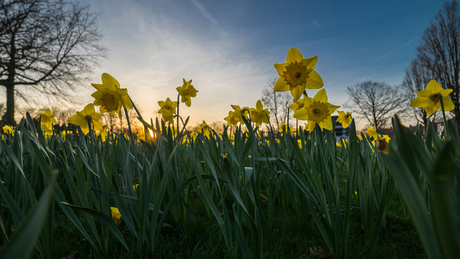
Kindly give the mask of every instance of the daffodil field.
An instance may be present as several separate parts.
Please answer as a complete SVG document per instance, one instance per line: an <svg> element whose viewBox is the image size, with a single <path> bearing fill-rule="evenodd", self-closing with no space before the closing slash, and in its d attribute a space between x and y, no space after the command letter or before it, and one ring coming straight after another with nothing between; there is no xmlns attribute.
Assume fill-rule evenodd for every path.
<svg viewBox="0 0 460 259"><path fill-rule="evenodd" d="M358 134L351 112L339 111L338 121L350 129L350 136L337 142L331 116L339 107L328 102L325 88L320 90L312 97L308 97L307 90L323 88L322 79L314 69L317 57L304 59L299 50L291 48L284 63L274 65L280 77L274 86L276 91L291 91L293 98L292 108L295 118L308 123L297 129L282 125L279 130L269 123L269 111L257 100L255 109L231 104L232 109L225 118L228 127L220 134L203 122L196 133L186 130L189 118L183 119L179 109L181 103L190 106L198 92L189 81L184 80L175 102L169 98L159 103L162 120L144 119L138 111L138 118L144 127L144 137L108 132L99 120L104 112L114 115L136 108L127 92L111 75L103 74L101 84L95 84L94 101L68 120L78 127L76 132L54 132L52 125L54 119L49 109L41 114L39 122L35 124L30 114L15 127L4 126L0 145L0 214L1 258L184 258L204 258L218 256L225 258L406 258L403 248L386 242L402 242L387 235L401 236L402 228L394 231L395 220L399 218L414 229L413 239L420 249L413 257L444 258L457 258L460 253L460 189L459 184L460 138L453 123L444 118L446 124L442 136L438 136L430 122L424 137L418 130L414 133L404 126L396 115L392 120L395 136L380 136L372 127L364 134ZM431 112L453 108L447 93L433 80L411 104ZM79 241L62 254L54 251L68 238ZM170 240L191 239L198 240L191 251ZM63 221L74 232L65 234L60 227ZM286 239L291 253L279 252ZM303 243L290 241L294 231L296 240L311 240ZM209 234L209 239L199 239Z"/></svg>

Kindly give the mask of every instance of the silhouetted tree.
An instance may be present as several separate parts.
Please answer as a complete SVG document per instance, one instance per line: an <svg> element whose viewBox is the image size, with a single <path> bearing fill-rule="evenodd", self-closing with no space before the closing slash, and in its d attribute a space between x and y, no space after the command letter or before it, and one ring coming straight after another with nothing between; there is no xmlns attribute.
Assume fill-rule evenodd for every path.
<svg viewBox="0 0 460 259"><path fill-rule="evenodd" d="M97 15L89 11L89 5L83 5L78 1L48 0L5 0L0 2L0 85L5 87L7 100L6 111L2 118L4 123L14 125L15 96L20 97L27 101L27 97L24 93L26 89L45 94L58 100L71 101L69 94L73 92L76 85L81 82L105 54L105 50L99 43L101 35L96 23Z"/></svg>
<svg viewBox="0 0 460 259"><path fill-rule="evenodd" d="M351 87L347 87L346 91L350 98L347 107L351 109L352 113L356 114L360 117L364 118L369 122L370 126L376 126L377 129L387 125L389 122L391 117L396 113L402 113L406 109L408 100L402 94L401 88L397 86L393 87L382 82L367 81L355 85Z"/></svg>
<svg viewBox="0 0 460 259"><path fill-rule="evenodd" d="M415 59L419 60L421 65L428 70L432 78L438 82L443 88L450 89L454 89L450 96L456 108L451 113L456 119L456 123L457 129L460 129L460 40L460 9L456 0L451 2L446 2L443 7L434 18L430 26L424 32L420 44L416 50L417 58Z"/></svg>
<svg viewBox="0 0 460 259"><path fill-rule="evenodd" d="M288 113L291 118L294 112L289 113L289 106L293 101L293 97L289 91L285 92L278 92L274 91L274 86L277 79L273 79L266 84L262 90L262 94L261 101L264 107L269 109L270 113L270 120L276 122L276 127L277 129L282 122L287 123Z"/></svg>

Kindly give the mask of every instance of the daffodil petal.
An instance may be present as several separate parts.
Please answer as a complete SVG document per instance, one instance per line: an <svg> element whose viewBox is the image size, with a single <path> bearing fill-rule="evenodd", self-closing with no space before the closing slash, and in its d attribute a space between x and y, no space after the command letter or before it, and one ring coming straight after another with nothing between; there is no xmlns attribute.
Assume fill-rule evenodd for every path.
<svg viewBox="0 0 460 259"><path fill-rule="evenodd" d="M299 62L303 59L304 59L302 54L297 48L293 47L291 47L288 52L287 55L286 61L287 63L296 62L296 61Z"/></svg>
<svg viewBox="0 0 460 259"><path fill-rule="evenodd" d="M307 69L312 70L314 69L316 64L318 60L318 58L319 57L315 56L313 57L312 57L302 60L302 62Z"/></svg>
<svg viewBox="0 0 460 259"><path fill-rule="evenodd" d="M321 128L324 128L328 130L332 130L333 128L332 120L331 116L328 116L326 119L319 124Z"/></svg>
<svg viewBox="0 0 460 259"><path fill-rule="evenodd" d="M87 124L87 120L86 118L81 116L77 114L74 115L68 119L68 122L75 125L82 125Z"/></svg>
<svg viewBox="0 0 460 259"><path fill-rule="evenodd" d="M115 88L118 88L119 90L120 86L120 85L118 81L110 75L107 73L103 73L102 76L102 80L103 84L109 87L110 89L115 90ZM113 86L114 88L112 88Z"/></svg>
<svg viewBox="0 0 460 259"><path fill-rule="evenodd" d="M301 108L294 112L294 118L301 120L308 120L308 113L307 109L303 108Z"/></svg>
<svg viewBox="0 0 460 259"><path fill-rule="evenodd" d="M299 100L303 93L305 89L305 86L297 85L299 86L297 86L291 90L290 91L292 95L295 102L297 102Z"/></svg>
<svg viewBox="0 0 460 259"><path fill-rule="evenodd" d="M433 105L429 105L429 106L424 107L425 110L428 116L428 117L432 115L432 114L436 112L437 108Z"/></svg>
<svg viewBox="0 0 460 259"><path fill-rule="evenodd" d="M441 91L440 92L443 97L447 97L452 91L453 93L453 89L445 89Z"/></svg>
<svg viewBox="0 0 460 259"><path fill-rule="evenodd" d="M444 107L445 110L447 111L451 111L455 109L455 106L450 98L446 97L443 97Z"/></svg>
<svg viewBox="0 0 460 259"><path fill-rule="evenodd" d="M104 88L105 87L101 84L92 84L94 83L90 84L96 89L99 90Z"/></svg>
<svg viewBox="0 0 460 259"><path fill-rule="evenodd" d="M410 104L411 107L424 107L432 105L434 103L428 98L430 97L421 96L417 96Z"/></svg>
<svg viewBox="0 0 460 259"><path fill-rule="evenodd" d="M260 100L258 100L256 104L256 108L258 111L262 111L263 109L263 108L262 104Z"/></svg>
<svg viewBox="0 0 460 259"><path fill-rule="evenodd" d="M427 85L426 90L430 91L430 93L438 93L444 90L443 89L437 82L437 81L434 80L430 80L430 81Z"/></svg>
<svg viewBox="0 0 460 259"><path fill-rule="evenodd" d="M275 63L274 66L277 71L277 72L279 76L283 76L283 75L286 70L287 63L283 63L279 64L280 63Z"/></svg>
<svg viewBox="0 0 460 259"><path fill-rule="evenodd" d="M284 77L279 77L274 86L274 90L280 92L286 91L290 90L290 88L286 81L285 82Z"/></svg>
<svg viewBox="0 0 460 259"><path fill-rule="evenodd" d="M414 90L420 98L421 97L429 97L432 93L427 89L425 89L420 91Z"/></svg>
<svg viewBox="0 0 460 259"><path fill-rule="evenodd" d="M320 75L314 70L309 73L309 78L307 79L306 88L311 89L318 89L324 86L323 80L322 79Z"/></svg>
<svg viewBox="0 0 460 259"><path fill-rule="evenodd" d="M327 97L326 90L324 89L322 89L318 91L314 97L314 100L317 101L323 102L326 103L328 99Z"/></svg>

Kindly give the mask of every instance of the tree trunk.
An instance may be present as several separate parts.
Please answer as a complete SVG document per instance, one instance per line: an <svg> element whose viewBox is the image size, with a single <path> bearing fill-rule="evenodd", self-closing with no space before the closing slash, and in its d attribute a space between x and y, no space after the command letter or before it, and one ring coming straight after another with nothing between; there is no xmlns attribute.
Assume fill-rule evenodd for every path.
<svg viewBox="0 0 460 259"><path fill-rule="evenodd" d="M14 84L9 83L5 85L7 94L6 93L7 97L6 111L5 113L2 117L3 124L8 125L14 126L17 124L16 123L14 119Z"/></svg>

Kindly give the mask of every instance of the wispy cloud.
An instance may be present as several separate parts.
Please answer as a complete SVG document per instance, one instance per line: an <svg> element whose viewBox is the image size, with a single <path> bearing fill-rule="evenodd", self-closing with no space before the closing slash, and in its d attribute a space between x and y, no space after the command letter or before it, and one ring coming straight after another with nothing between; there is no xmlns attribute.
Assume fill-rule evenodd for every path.
<svg viewBox="0 0 460 259"><path fill-rule="evenodd" d="M205 33L190 29L190 22L194 17L188 16L186 20L179 20L151 9L147 10L141 7L120 2L124 6L105 11L102 21L112 26L106 26L104 42L111 50L110 57L95 74L95 79L90 83L96 83L100 81L100 75L104 72L108 72L118 80L123 88L127 88L131 97L142 108L144 117L153 117L159 108L158 101L168 98L175 100L177 96L176 88L182 84L182 78L188 80L193 79L192 83L198 91L197 97L192 99L192 106L181 108L181 113L184 117L191 116L189 125L193 125L205 119L208 123L215 121L222 121L230 109L230 104L238 104L244 106L254 106L261 93L261 87L267 82L267 70L275 72L272 66L268 66L241 50L247 40L240 36L238 41L231 40L236 37L231 32L221 33L223 28L209 28ZM215 21L198 2L191 0L208 20Z"/></svg>
<svg viewBox="0 0 460 259"><path fill-rule="evenodd" d="M313 18L312 24L318 27L320 27L319 23L314 19Z"/></svg>
<svg viewBox="0 0 460 259"><path fill-rule="evenodd" d="M216 19L212 16L202 4L197 1L199 0L190 0L197 8L204 17L209 20L212 24L217 25L218 25L218 23Z"/></svg>

